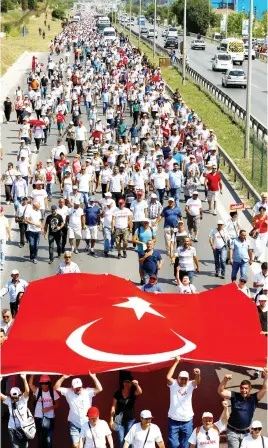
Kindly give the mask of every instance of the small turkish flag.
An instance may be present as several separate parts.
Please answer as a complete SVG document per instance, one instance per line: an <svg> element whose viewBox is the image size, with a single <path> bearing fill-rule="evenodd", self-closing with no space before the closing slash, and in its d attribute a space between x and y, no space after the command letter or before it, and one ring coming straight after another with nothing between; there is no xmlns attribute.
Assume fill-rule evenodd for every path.
<svg viewBox="0 0 268 448"><path fill-rule="evenodd" d="M2 351L2 375L20 372L68 374L85 374L90 370L94 372L122 369L150 370L160 368L165 363L177 356L193 362L225 363L262 368L265 364L266 348L266 338L262 335L256 307L234 284L216 288L208 292L192 295L168 294L151 294L143 292L129 281L110 275L76 274L68 274L48 278L32 282L27 289L18 314Z"/></svg>

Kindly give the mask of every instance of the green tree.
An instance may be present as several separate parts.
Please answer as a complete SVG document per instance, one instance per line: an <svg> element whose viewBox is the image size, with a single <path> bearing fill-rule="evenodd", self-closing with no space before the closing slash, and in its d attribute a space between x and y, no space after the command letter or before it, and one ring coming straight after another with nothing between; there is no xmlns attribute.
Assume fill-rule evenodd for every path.
<svg viewBox="0 0 268 448"><path fill-rule="evenodd" d="M246 17L244 13L242 12L240 13L234 13L228 14L227 21L228 36L229 35L241 35L242 33L242 22Z"/></svg>
<svg viewBox="0 0 268 448"><path fill-rule="evenodd" d="M35 0L28 0L28 9L30 10L34 10L35 8Z"/></svg>
<svg viewBox="0 0 268 448"><path fill-rule="evenodd" d="M194 33L199 33L205 35L209 26L209 4L207 0L187 0L187 10L186 14L187 20L187 31ZM184 1L182 0L176 0L171 7L173 14L175 14L180 25L183 25L183 21Z"/></svg>
<svg viewBox="0 0 268 448"><path fill-rule="evenodd" d="M22 0L21 3L22 10L25 11L28 9L28 0Z"/></svg>
<svg viewBox="0 0 268 448"><path fill-rule="evenodd" d="M262 16L262 20L261 20L263 27L264 36L267 36L268 32L268 11L266 10L267 11L263 12Z"/></svg>

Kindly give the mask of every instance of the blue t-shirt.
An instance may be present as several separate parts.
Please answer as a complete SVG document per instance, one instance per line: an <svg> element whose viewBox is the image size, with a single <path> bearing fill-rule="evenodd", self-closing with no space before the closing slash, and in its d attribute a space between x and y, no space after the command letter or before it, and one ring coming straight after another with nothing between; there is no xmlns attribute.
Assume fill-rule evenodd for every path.
<svg viewBox="0 0 268 448"><path fill-rule="evenodd" d="M154 250L152 254L148 257L145 260L142 264L142 270L146 272L148 275L152 274L156 275L158 271L158 262L162 260L162 258L158 250ZM143 258L146 252L147 251L142 251L137 253L140 259Z"/></svg>
<svg viewBox="0 0 268 448"><path fill-rule="evenodd" d="M147 292L163 292L162 288L157 284L153 285L152 285L149 283L145 284L141 289L142 291Z"/></svg>
<svg viewBox="0 0 268 448"><path fill-rule="evenodd" d="M246 398L242 397L241 393L231 391L231 405L232 411L228 422L232 427L243 430L248 428L251 424L253 418L254 412L258 403L257 393L250 394L250 396Z"/></svg>
<svg viewBox="0 0 268 448"><path fill-rule="evenodd" d="M84 211L85 217L85 221L87 226L96 226L98 223L98 218L100 214L100 207L95 204L93 207L87 206L89 207L85 207Z"/></svg>
<svg viewBox="0 0 268 448"><path fill-rule="evenodd" d="M173 160L174 158L179 165L180 167L183 160L183 157L181 153L177 153L176 155L173 155Z"/></svg>
<svg viewBox="0 0 268 448"><path fill-rule="evenodd" d="M177 227L178 223L178 218L183 216L182 215L180 208L176 206L173 208L171 208L168 206L164 208L161 214L162 217L164 217L164 227L170 227L174 228Z"/></svg>
<svg viewBox="0 0 268 448"><path fill-rule="evenodd" d="M155 230L150 227L149 227L145 230L143 226L141 226L139 230L138 228L135 232L136 235L138 235L138 240L146 244L148 242L146 241L152 240L156 233ZM138 252L143 251L143 246L140 244L138 244L137 247Z"/></svg>

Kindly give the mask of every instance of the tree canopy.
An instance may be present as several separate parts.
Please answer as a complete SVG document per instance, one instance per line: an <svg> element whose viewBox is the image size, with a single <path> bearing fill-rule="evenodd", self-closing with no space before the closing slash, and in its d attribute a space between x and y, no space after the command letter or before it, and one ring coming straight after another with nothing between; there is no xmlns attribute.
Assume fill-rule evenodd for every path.
<svg viewBox="0 0 268 448"><path fill-rule="evenodd" d="M186 14L187 22L187 31L194 33L199 33L205 35L209 26L209 22L211 21L211 16L213 13L210 14L210 9L211 11L213 7L209 8L209 2L206 0L187 0L187 10ZM176 15L177 19L179 25L183 25L184 0L177 0L171 5L172 12Z"/></svg>

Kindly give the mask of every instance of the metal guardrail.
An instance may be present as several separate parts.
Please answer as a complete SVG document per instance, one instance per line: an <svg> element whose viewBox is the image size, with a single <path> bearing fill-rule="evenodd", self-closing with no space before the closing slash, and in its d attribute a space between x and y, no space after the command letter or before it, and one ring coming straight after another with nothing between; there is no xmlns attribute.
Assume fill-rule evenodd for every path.
<svg viewBox="0 0 268 448"><path fill-rule="evenodd" d="M247 200L253 198L257 203L261 198L259 194L250 183L237 166L233 161L226 151L217 143L218 149L219 159L223 161L224 166L228 166L228 174L233 173L235 183L240 183L241 189L245 189L247 193ZM166 85L167 92L172 96L174 95L174 91L170 86ZM163 54L168 54L167 50L163 49L160 45L156 45L156 51L158 46ZM141 36L141 40L147 44L153 44L149 40ZM131 31L135 36L138 36L138 33Z"/></svg>
<svg viewBox="0 0 268 448"><path fill-rule="evenodd" d="M189 66L186 66L186 73L193 79L195 83L200 85L216 98L220 102L224 104L233 114L233 118L245 123L246 118L246 110L244 109L222 90L209 81ZM268 138L268 130L266 126L251 115L250 120L252 130L256 136L258 140L263 140L267 142ZM157 53L161 55L163 54L169 56L168 51L161 46L156 43L156 49ZM146 44L153 48L153 44L152 40L148 39L141 35L141 40ZM174 66L178 69L182 69L182 65L178 58L175 58ZM131 29L131 33L138 37L138 33L132 30ZM127 26L123 28L129 29Z"/></svg>

